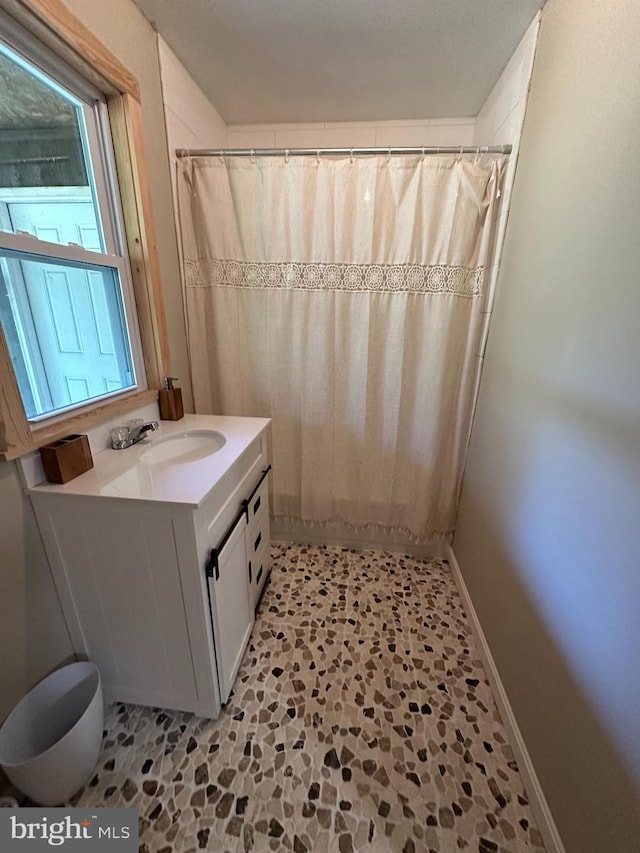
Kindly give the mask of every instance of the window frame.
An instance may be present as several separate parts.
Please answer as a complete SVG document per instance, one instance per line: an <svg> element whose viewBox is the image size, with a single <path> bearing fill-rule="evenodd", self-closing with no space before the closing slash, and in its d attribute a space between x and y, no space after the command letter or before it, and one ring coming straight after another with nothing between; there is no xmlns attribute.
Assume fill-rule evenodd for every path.
<svg viewBox="0 0 640 853"><path fill-rule="evenodd" d="M116 271L120 282L123 307L126 321L124 331L131 353L136 379L134 384L123 389L105 393L81 403L71 404L65 408L27 419L33 430L44 427L60 418L68 417L109 400L114 400L128 394L147 390L143 356L128 258L124 256L95 252L74 244L53 244L27 235L2 232L1 240L2 259L22 261L40 261L72 267L83 269L90 267Z"/></svg>
<svg viewBox="0 0 640 853"><path fill-rule="evenodd" d="M105 106L97 111L96 127L87 131L101 133L107 120L113 145L114 169L106 157L102 166L105 180L117 186L122 207L123 229L114 221L108 224L124 255L112 255L113 266L122 265L121 274L131 276L135 305L124 305L127 312L133 309L137 322L147 390L136 388L117 392L116 398L102 398L81 408L48 417L45 421L28 422L3 332L0 327L0 459L14 459L69 433L81 431L157 399L157 392L162 386L162 377L171 374L167 330L156 249L153 216L144 150L140 94L137 80L68 9L61 0L0 0L0 7L42 45L43 50L63 60L73 73L83 78L104 97ZM55 245L54 257L99 264L104 255L76 247ZM33 238L4 233L2 242L33 254L44 254L35 250L38 241ZM56 75L62 85L69 86L65 79ZM101 218L106 213L99 200ZM105 233L105 248L109 245Z"/></svg>

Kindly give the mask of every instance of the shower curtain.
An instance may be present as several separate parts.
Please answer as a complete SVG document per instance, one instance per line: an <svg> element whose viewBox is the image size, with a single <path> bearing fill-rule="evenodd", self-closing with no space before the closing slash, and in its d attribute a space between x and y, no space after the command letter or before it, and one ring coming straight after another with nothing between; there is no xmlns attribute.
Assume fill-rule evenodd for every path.
<svg viewBox="0 0 640 853"><path fill-rule="evenodd" d="M485 272L491 253L493 213L503 158L383 156L359 157L192 157L179 162L179 197L188 337L196 412L272 417L273 511L276 521L313 527L337 525L371 541L378 534L422 544L442 542L452 533L473 405L481 316L487 295Z"/></svg>

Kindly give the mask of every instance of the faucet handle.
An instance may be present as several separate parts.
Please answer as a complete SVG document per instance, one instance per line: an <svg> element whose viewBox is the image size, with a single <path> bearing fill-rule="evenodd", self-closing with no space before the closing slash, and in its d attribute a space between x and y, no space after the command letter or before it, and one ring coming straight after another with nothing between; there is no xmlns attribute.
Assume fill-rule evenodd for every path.
<svg viewBox="0 0 640 853"><path fill-rule="evenodd" d="M174 381L178 381L178 377L165 377L164 382L164 386L165 390L172 390L173 388L173 383Z"/></svg>
<svg viewBox="0 0 640 853"><path fill-rule="evenodd" d="M130 427L128 426L121 426L111 429L110 433L111 441L111 445L113 449L124 449L128 446L130 435Z"/></svg>

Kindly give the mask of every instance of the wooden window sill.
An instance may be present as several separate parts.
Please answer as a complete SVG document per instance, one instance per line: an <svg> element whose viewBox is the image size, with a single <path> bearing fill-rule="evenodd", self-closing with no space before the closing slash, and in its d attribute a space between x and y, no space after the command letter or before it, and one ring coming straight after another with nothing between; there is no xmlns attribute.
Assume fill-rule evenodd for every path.
<svg viewBox="0 0 640 853"><path fill-rule="evenodd" d="M31 440L8 448L0 453L0 460L8 461L13 460L36 450L42 446L72 433L81 433L92 427L132 410L158 400L158 390L150 389L133 393L116 400L111 400L100 405L73 414L55 422L32 427L31 432Z"/></svg>

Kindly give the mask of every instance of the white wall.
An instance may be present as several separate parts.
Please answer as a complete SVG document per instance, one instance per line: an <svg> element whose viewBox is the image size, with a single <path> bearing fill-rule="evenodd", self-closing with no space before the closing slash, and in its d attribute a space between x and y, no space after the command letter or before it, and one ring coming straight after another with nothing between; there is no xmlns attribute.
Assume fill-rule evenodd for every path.
<svg viewBox="0 0 640 853"><path fill-rule="evenodd" d="M169 154L173 167L175 148L225 147L227 143L227 126L214 107L200 89L162 37L158 36L158 49ZM172 167L172 177L176 170Z"/></svg>
<svg viewBox="0 0 640 853"><path fill-rule="evenodd" d="M192 149L217 147L224 148L227 143L227 127L224 121L162 37L157 35L158 58L160 66L167 146L169 154L172 196L175 213L175 224L178 250L180 250L179 230L177 219L176 166L177 160L174 152L178 149Z"/></svg>
<svg viewBox="0 0 640 853"><path fill-rule="evenodd" d="M640 538L640 288L637 283L640 266L640 161L636 153L640 130L640 10L636 0L550 0L544 10L474 428L464 480L454 550L531 757L568 853L637 853L640 836Z"/></svg>
<svg viewBox="0 0 640 853"><path fill-rule="evenodd" d="M56 593L52 577L30 501L23 495L15 463L0 463L0 723L15 704L37 681L62 664L75 659L65 622Z"/></svg>
<svg viewBox="0 0 640 853"><path fill-rule="evenodd" d="M444 118L419 121L352 122L335 122L294 124L230 125L228 129L228 144L230 148L355 147L473 145L475 118Z"/></svg>
<svg viewBox="0 0 640 853"><path fill-rule="evenodd" d="M222 148L227 146L227 125L162 37L158 35L157 40L165 118L166 137L171 167L171 178L173 198L175 203L176 160L175 153L176 149L207 148Z"/></svg>
<svg viewBox="0 0 640 853"><path fill-rule="evenodd" d="M176 149L223 148L227 146L227 126L214 107L198 86L162 37L158 36L157 41L165 119L165 130L170 162L171 188L173 203L174 226L179 256L182 261L179 221L177 205L176 167L177 161L175 154ZM174 289L174 311L178 311L183 326L186 331L186 317L182 292L183 280L183 266L180 262L179 278ZM191 372L190 367L177 374L185 394L185 411L193 411L192 394L190 383ZM191 356L187 352L186 358L188 363Z"/></svg>
<svg viewBox="0 0 640 853"><path fill-rule="evenodd" d="M489 282L490 296L487 300L483 331L478 357L482 358L484 354L501 258L505 231L509 213L511 196L518 159L521 135L526 111L530 82L540 24L540 13L534 19L501 75L476 118L474 131L473 144L478 146L511 145L512 149L505 173L501 202L495 209L495 244L492 267L489 271Z"/></svg>

